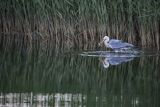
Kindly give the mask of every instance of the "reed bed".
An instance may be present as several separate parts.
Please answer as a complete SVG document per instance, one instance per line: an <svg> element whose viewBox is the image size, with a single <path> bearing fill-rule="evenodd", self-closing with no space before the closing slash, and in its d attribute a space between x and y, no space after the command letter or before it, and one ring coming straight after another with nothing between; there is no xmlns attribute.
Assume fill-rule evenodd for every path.
<svg viewBox="0 0 160 107"><path fill-rule="evenodd" d="M68 49L67 50L78 48L79 49L96 48L97 44L104 35L108 35L111 37L124 40L134 44L138 46L147 47L155 47L159 50L160 38L160 22L159 18L160 12L160 1L156 0L120 0L75 0L34 0L36 1L28 0L26 1L22 0L18 0L14 1L12 0L4 1L6 0L1 0L0 7L0 35L1 45L5 38L4 36L9 33L10 34L18 33L23 37L28 39L25 39L27 46L32 47L32 42L35 41L35 38L39 38L43 47L44 48L52 46L60 50ZM9 36L7 44L11 39Z"/></svg>

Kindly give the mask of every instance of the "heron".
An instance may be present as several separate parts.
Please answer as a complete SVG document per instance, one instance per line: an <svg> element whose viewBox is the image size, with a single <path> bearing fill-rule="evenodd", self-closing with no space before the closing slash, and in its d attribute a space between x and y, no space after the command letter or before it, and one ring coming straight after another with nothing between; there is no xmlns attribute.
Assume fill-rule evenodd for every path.
<svg viewBox="0 0 160 107"><path fill-rule="evenodd" d="M106 48L110 48L116 51L117 50L126 50L131 49L135 46L129 43L125 42L124 42L121 40L115 39L111 39L107 36L104 36L103 39L99 44L99 46L101 46L103 42L104 44L106 47Z"/></svg>

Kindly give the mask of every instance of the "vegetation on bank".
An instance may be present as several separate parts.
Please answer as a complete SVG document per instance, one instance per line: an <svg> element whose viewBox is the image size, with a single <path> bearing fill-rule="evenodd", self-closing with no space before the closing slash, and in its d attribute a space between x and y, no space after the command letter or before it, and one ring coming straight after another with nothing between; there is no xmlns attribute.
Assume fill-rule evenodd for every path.
<svg viewBox="0 0 160 107"><path fill-rule="evenodd" d="M51 46L51 44L54 44L54 48L65 49L80 48L84 49L97 47L97 44L104 35L108 35L113 38L116 38L124 40L139 46L150 47L155 47L159 50L160 38L160 1L156 0L93 0L6 0L1 0L0 5L0 46L6 46L6 43L13 44L10 42L16 43L20 39L24 41L23 44L27 44L27 46L33 46L31 45L34 41L38 41L44 47Z"/></svg>

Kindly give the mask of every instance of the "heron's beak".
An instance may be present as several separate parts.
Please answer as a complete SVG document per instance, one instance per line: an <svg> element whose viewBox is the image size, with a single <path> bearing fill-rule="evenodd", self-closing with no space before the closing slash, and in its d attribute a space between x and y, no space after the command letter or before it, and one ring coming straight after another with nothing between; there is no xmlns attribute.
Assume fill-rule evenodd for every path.
<svg viewBox="0 0 160 107"><path fill-rule="evenodd" d="M104 41L103 39L98 45L101 46Z"/></svg>

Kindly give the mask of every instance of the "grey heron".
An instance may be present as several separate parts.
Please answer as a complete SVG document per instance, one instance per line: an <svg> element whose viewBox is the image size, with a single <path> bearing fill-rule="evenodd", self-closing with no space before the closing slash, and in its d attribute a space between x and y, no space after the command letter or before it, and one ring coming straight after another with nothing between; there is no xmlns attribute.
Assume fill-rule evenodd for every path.
<svg viewBox="0 0 160 107"><path fill-rule="evenodd" d="M124 42L121 40L115 39L111 39L107 36L104 36L103 40L99 43L99 45L100 47L103 42L104 44L107 48L110 48L114 50L125 50L130 49L134 47L135 46L129 43L125 42Z"/></svg>

